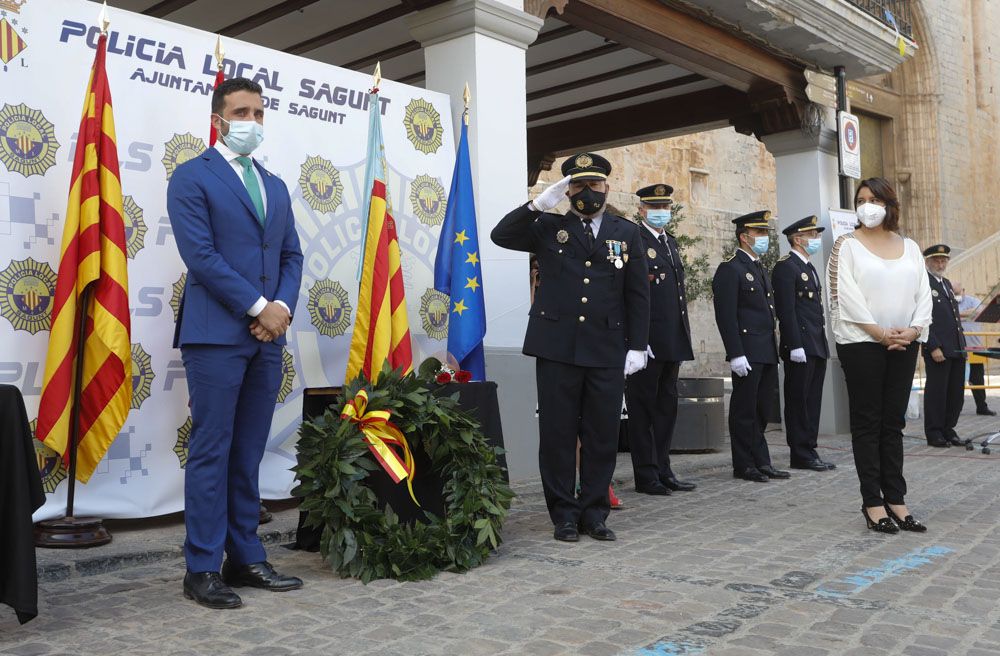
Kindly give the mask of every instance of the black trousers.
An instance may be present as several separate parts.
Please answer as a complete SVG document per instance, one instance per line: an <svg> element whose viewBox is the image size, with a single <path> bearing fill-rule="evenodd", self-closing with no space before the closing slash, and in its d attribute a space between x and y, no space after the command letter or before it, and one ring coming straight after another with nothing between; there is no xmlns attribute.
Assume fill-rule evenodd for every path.
<svg viewBox="0 0 1000 656"><path fill-rule="evenodd" d="M536 357L536 377L539 411L539 467L548 511L554 524L570 522L588 526L605 521L609 512L608 488L611 483L616 463L624 379L622 367L606 368L582 367ZM576 468L576 449L578 437L580 444L580 495L575 496Z"/></svg>
<svg viewBox="0 0 1000 656"><path fill-rule="evenodd" d="M784 362L784 414L786 438L790 451L790 462L794 465L801 465L820 458L816 451L824 382L827 360L809 355L805 363L796 363L789 360Z"/></svg>
<svg viewBox="0 0 1000 656"><path fill-rule="evenodd" d="M926 376L924 390L924 427L927 440L938 439L947 439L958 436L955 430L964 402L965 368L965 358L947 358L941 363L934 362L930 357L924 358Z"/></svg>
<svg viewBox="0 0 1000 656"><path fill-rule="evenodd" d="M903 449L902 442L906 408L912 385L919 345L914 341L905 351L890 351L879 344L871 342L837 344L837 351L845 376L848 392L853 451L864 507L880 506L885 502L896 505L904 502L906 484L903 474Z"/></svg>
<svg viewBox="0 0 1000 656"><path fill-rule="evenodd" d="M968 381L970 385L985 385L985 368L984 364L969 364L969 372ZM986 390L982 389L976 389L971 391L975 402L977 412L983 412L989 410L986 398Z"/></svg>
<svg viewBox="0 0 1000 656"><path fill-rule="evenodd" d="M646 368L628 377L626 381L625 392L628 411L628 437L636 485L647 485L673 475L670 464L669 453L677 417L678 401L677 385L680 363L649 358Z"/></svg>
<svg viewBox="0 0 1000 656"><path fill-rule="evenodd" d="M750 468L754 468L772 464L764 434L777 388L777 365L751 362L751 371L744 378L732 373L732 389L728 420L734 472L742 472Z"/></svg>

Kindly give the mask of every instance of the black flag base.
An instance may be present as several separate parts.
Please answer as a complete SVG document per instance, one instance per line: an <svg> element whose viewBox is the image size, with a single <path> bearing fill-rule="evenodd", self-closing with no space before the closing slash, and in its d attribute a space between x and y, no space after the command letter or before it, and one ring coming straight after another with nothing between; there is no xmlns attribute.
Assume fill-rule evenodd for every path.
<svg viewBox="0 0 1000 656"><path fill-rule="evenodd" d="M35 546L43 548L86 548L104 545L111 542L112 536L103 525L102 520L97 518L69 517L44 521L34 524Z"/></svg>

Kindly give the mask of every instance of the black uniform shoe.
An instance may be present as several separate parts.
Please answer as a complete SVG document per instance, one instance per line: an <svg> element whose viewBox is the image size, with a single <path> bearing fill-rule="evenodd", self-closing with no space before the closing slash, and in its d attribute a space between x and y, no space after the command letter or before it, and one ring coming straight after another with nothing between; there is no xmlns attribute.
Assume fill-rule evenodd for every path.
<svg viewBox="0 0 1000 656"><path fill-rule="evenodd" d="M734 471L733 476L740 479L757 482L768 482L770 478L756 468L751 467L741 471Z"/></svg>
<svg viewBox="0 0 1000 656"><path fill-rule="evenodd" d="M960 438L956 435L952 436L949 436L946 438L952 446L965 446L966 443Z"/></svg>
<svg viewBox="0 0 1000 656"><path fill-rule="evenodd" d="M572 522L565 522L555 526L554 532L553 536L555 540L567 542L579 542L579 534L576 524Z"/></svg>
<svg viewBox="0 0 1000 656"><path fill-rule="evenodd" d="M667 496L671 494L670 489L658 480L641 484L637 483L635 488L637 492L644 494L659 496Z"/></svg>
<svg viewBox="0 0 1000 656"><path fill-rule="evenodd" d="M234 565L228 559L222 566L222 580L235 587L248 586L277 592L293 590L302 588L304 582L299 578L280 574L266 561L244 565Z"/></svg>
<svg viewBox="0 0 1000 656"><path fill-rule="evenodd" d="M678 479L673 475L660 477L660 482L669 489L673 491L692 491L696 489L697 485L691 482Z"/></svg>
<svg viewBox="0 0 1000 656"><path fill-rule="evenodd" d="M758 466L758 470L770 478L775 479L789 479L791 476L789 472L776 469L770 465Z"/></svg>
<svg viewBox="0 0 1000 656"><path fill-rule="evenodd" d="M818 461L824 465L827 466L828 469L832 470L837 468L836 464L826 461L819 459Z"/></svg>
<svg viewBox="0 0 1000 656"><path fill-rule="evenodd" d="M987 408L977 409L976 414L983 416L996 416L997 412L991 409Z"/></svg>
<svg viewBox="0 0 1000 656"><path fill-rule="evenodd" d="M928 438L926 443L930 446L940 448L947 448L951 446L951 443L947 439L941 438Z"/></svg>
<svg viewBox="0 0 1000 656"><path fill-rule="evenodd" d="M186 598L191 599L203 606L214 609L228 609L237 608L242 605L242 600L229 586L225 584L218 572L202 572L196 573L187 571L183 580L183 593Z"/></svg>
<svg viewBox="0 0 1000 656"><path fill-rule="evenodd" d="M602 522L599 522L582 528L583 532L585 533L595 540L604 541L616 541L616 534Z"/></svg>
<svg viewBox="0 0 1000 656"><path fill-rule="evenodd" d="M815 471L827 471L833 468L832 466L818 459L814 460L801 462L794 462L790 463L790 468L795 469L805 469Z"/></svg>

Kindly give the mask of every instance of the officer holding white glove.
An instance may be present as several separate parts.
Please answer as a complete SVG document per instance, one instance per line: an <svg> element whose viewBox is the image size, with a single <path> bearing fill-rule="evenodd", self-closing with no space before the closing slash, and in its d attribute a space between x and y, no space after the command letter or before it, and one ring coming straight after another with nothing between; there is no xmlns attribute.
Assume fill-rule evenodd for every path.
<svg viewBox="0 0 1000 656"><path fill-rule="evenodd" d="M789 478L789 473L773 468L764 433L777 391L777 371L778 355L775 334L776 320L773 293L767 271L759 258L769 250L770 211L760 211L734 218L738 246L733 256L719 265L713 280L714 307L717 324L732 371L732 390L729 413L729 425L734 477L757 482Z"/></svg>
<svg viewBox="0 0 1000 656"><path fill-rule="evenodd" d="M776 263L772 273L775 307L780 329L780 353L784 369L784 424L786 439L789 446L791 468L824 471L835 469L835 465L822 460L816 450L826 365L829 353L819 276L809 257L820 251L823 228L815 215L794 222L782 231L790 244L791 252Z"/></svg>
<svg viewBox="0 0 1000 656"><path fill-rule="evenodd" d="M611 163L596 153L581 153L566 160L561 167L563 178L501 219L490 235L499 247L535 253L544 284L536 287L522 352L536 358L540 433L539 466L546 502L557 541L578 541L580 531L597 540L612 541L616 535L604 524L610 509L608 491L616 462L625 376L645 368L649 318L647 270L637 226L633 222L605 211ZM562 215L548 212L568 198L570 211ZM579 495L576 491L576 444L580 438Z"/></svg>

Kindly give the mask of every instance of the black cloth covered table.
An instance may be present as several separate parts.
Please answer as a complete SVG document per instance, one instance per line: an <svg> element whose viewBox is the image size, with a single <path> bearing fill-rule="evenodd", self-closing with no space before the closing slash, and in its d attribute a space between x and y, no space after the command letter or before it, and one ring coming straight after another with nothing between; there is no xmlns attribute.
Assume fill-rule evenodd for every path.
<svg viewBox="0 0 1000 656"><path fill-rule="evenodd" d="M37 616L37 576L32 517L33 512L43 505L45 498L29 423L22 396L17 387L0 384L0 602L12 606L22 624Z"/></svg>
<svg viewBox="0 0 1000 656"><path fill-rule="evenodd" d="M418 509L411 500L405 483L395 484L381 468L370 473L365 483L374 490L381 506L388 503L404 522L419 521L424 510L439 515L445 511L441 491L443 483L430 466L430 459L422 449L417 449L414 453L417 475L414 482L414 492L423 507ZM503 448L503 439L496 383L488 381L462 384L454 383L440 386L439 393L446 396L459 392L458 404L461 410L468 412L479 420L484 435L491 446ZM340 392L332 387L327 394L314 390L304 395L303 419L307 421L322 414ZM306 513L300 513L296 542L294 548L318 552L322 530L304 527ZM499 454L497 463L503 468L505 480L509 481L505 454Z"/></svg>

